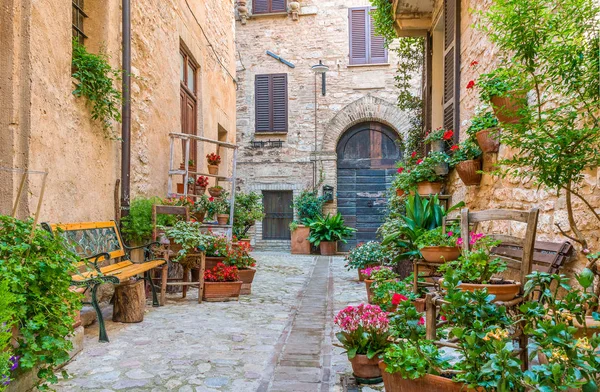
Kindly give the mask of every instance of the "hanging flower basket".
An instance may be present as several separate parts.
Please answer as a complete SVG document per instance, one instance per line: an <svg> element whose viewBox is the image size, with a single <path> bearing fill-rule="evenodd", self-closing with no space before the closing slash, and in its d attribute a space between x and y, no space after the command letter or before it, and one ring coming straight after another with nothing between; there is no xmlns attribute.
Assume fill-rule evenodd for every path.
<svg viewBox="0 0 600 392"><path fill-rule="evenodd" d="M492 96L490 99L494 113L500 122L508 124L515 124L520 122L524 117L519 113L524 107L524 103L526 102L526 98L524 94L513 93L504 97Z"/></svg>
<svg viewBox="0 0 600 392"><path fill-rule="evenodd" d="M481 180L482 176L479 172L481 169L481 161L479 158L474 160L468 160L460 162L456 164L456 169L459 176L465 185L470 186L479 185Z"/></svg>
<svg viewBox="0 0 600 392"><path fill-rule="evenodd" d="M488 128L480 131L476 133L476 138L479 146L484 153L493 153L498 152L500 144L499 137L500 128Z"/></svg>

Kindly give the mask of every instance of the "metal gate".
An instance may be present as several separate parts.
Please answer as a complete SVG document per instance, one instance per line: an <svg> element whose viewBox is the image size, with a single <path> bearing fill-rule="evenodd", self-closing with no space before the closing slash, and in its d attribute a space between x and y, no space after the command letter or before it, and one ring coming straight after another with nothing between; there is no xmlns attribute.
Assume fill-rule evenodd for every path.
<svg viewBox="0 0 600 392"><path fill-rule="evenodd" d="M289 226L293 219L293 209L292 205L293 199L293 195L292 191L263 191L263 203L265 214L263 221L263 227L262 234L264 240L290 240L291 236Z"/></svg>

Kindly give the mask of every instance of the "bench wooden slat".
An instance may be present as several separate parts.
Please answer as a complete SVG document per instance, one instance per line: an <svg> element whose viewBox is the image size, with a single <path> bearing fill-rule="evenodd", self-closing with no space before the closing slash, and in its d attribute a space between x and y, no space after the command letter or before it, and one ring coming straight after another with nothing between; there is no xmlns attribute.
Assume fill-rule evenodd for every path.
<svg viewBox="0 0 600 392"><path fill-rule="evenodd" d="M102 274L116 277L120 280L122 280L135 276L164 264L165 260L153 260L140 264L135 264L130 261L119 262L106 267L101 268ZM88 271L83 273L71 276L73 281L81 281L98 276L97 271Z"/></svg>

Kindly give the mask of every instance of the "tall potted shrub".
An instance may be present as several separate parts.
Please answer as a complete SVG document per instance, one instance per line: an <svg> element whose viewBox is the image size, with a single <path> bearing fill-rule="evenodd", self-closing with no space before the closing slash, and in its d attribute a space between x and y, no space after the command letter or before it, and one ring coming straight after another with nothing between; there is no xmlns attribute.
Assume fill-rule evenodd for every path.
<svg viewBox="0 0 600 392"><path fill-rule="evenodd" d="M291 254L311 254L311 246L309 241L310 229L306 226L308 222L322 215L323 206L325 202L323 198L318 196L316 192L317 191L303 190L300 195L294 198L293 205L298 217L298 222L294 222L290 227L291 233Z"/></svg>
<svg viewBox="0 0 600 392"><path fill-rule="evenodd" d="M255 192L246 193L238 192L235 196L234 221L233 224L233 233L239 241L245 241L249 242L248 232L251 227L255 225L256 221L264 219L264 209L262 201L262 195Z"/></svg>
<svg viewBox="0 0 600 392"><path fill-rule="evenodd" d="M345 225L340 212L335 215L328 214L326 217L319 216L309 222L310 233L309 242L320 248L321 255L335 255L337 252L337 241L347 242L347 240L356 230Z"/></svg>

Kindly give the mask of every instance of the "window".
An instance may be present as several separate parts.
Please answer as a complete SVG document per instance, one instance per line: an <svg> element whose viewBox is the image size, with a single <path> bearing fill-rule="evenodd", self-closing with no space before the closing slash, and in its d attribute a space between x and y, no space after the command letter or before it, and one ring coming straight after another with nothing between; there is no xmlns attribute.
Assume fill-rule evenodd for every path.
<svg viewBox="0 0 600 392"><path fill-rule="evenodd" d="M78 40L80 44L84 44L84 39L88 37L84 33L84 18L87 18L87 16L83 10L84 8L84 0L72 0L72 26L73 38Z"/></svg>
<svg viewBox="0 0 600 392"><path fill-rule="evenodd" d="M183 46L180 48L180 88L181 110L181 132L187 134L197 135L197 115L198 111L197 88L197 66ZM190 145L190 159L197 161L197 151L196 149L197 143L193 142ZM182 153L185 157L185 152L184 145L182 145Z"/></svg>
<svg viewBox="0 0 600 392"><path fill-rule="evenodd" d="M287 132L288 128L288 106L287 83L287 74L269 74L265 75L255 75L255 126L256 132Z"/></svg>
<svg viewBox="0 0 600 392"><path fill-rule="evenodd" d="M287 7L286 0L253 0L253 6L252 10L253 14L275 13L278 12L287 12Z"/></svg>
<svg viewBox="0 0 600 392"><path fill-rule="evenodd" d="M180 53L180 80L183 86L185 86L194 97L196 93L196 71L197 67L190 57L183 49Z"/></svg>
<svg viewBox="0 0 600 392"><path fill-rule="evenodd" d="M375 34L374 29L374 22L370 12L370 7L349 8L349 27L350 49L350 65L371 64L378 64L387 63L388 59L387 51L384 45L384 38Z"/></svg>

